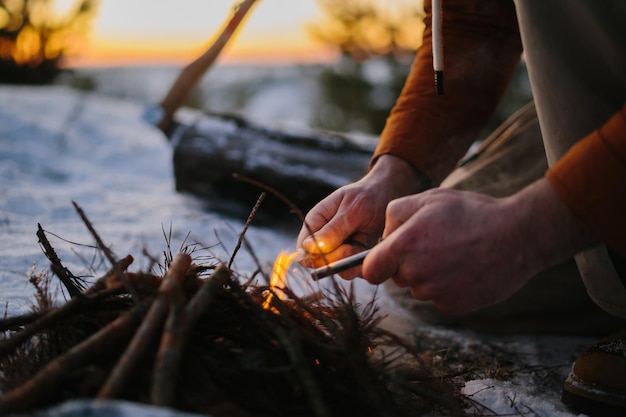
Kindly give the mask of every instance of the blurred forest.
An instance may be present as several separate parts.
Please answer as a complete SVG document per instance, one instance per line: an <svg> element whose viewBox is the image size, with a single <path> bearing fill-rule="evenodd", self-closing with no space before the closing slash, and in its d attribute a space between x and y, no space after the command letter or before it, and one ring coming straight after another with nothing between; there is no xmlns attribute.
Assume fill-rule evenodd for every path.
<svg viewBox="0 0 626 417"><path fill-rule="evenodd" d="M322 72L319 82L324 99L329 105L320 108L312 123L330 130L351 130L378 133L382 130L388 113L401 89L421 40L423 12L420 2L365 0L317 0L325 17L322 21L312 24L308 29L314 38L339 50L340 60Z"/></svg>
<svg viewBox="0 0 626 417"><path fill-rule="evenodd" d="M421 41L423 28L423 11L421 1L411 0L316 0L322 13L320 21L311 22L306 29L313 38L339 51L339 58L336 62L303 69L308 77L313 73L319 96L308 122L311 127L342 132L356 131L376 135L381 132L389 112L400 92ZM98 12L100 0L76 0L63 12L59 12L54 0L0 0L0 83L29 84L45 84L55 82L63 69L63 58L79 51ZM531 99L524 65L520 67L500 108L485 132L489 132L513 112ZM260 86L251 86L247 80L240 80L239 84L232 87L221 99L243 108L246 102L253 100ZM85 75L71 74L69 83L76 88L106 90L107 86L97 86L100 81ZM196 91L189 105L205 109L208 103L203 101L207 95L217 96L216 91L204 92ZM269 80L256 80L263 84Z"/></svg>
<svg viewBox="0 0 626 417"><path fill-rule="evenodd" d="M99 0L76 0L66 13L59 14L54 0L0 0L0 83L25 84L43 84L50 83L60 74L63 57L74 49L87 32L97 12Z"/></svg>
<svg viewBox="0 0 626 417"><path fill-rule="evenodd" d="M317 0L325 18L309 28L310 33L320 41L338 48L341 60L323 71L319 80L322 93L327 106L319 106L312 124L330 130L349 131L353 130L377 134L381 132L389 112L402 88L417 50L422 43L423 21L424 16L422 2L399 0L394 1L376 0ZM498 110L485 129L484 136L501 124L509 115L532 99L525 66L520 64Z"/></svg>

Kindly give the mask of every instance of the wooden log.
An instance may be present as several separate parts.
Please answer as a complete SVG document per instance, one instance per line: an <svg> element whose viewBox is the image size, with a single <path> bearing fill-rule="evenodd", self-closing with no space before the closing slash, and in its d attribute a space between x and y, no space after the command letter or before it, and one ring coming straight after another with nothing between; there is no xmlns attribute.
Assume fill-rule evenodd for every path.
<svg viewBox="0 0 626 417"><path fill-rule="evenodd" d="M251 178L278 190L293 202L301 211L306 211L337 188L355 181L365 175L376 141L371 138L360 138L328 132L312 131L293 132L264 127L242 119L225 116L206 115L196 124L180 123L172 138L174 149L173 161L177 190L189 192L208 198L217 196L221 199L242 203L246 210L253 206L260 192L258 188L234 179L233 174ZM282 202L270 195L265 201L260 213L275 217L281 217L290 210Z"/></svg>

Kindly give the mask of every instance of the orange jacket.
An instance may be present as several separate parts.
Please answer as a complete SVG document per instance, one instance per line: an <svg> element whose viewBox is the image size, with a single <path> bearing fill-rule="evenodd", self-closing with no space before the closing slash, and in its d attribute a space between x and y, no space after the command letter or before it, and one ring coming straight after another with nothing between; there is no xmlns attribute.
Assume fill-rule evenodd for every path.
<svg viewBox="0 0 626 417"><path fill-rule="evenodd" d="M389 116L372 160L383 154L392 154L402 158L429 177L434 185L438 185L454 168L459 160L478 136L498 104L520 59L522 49L513 1L491 0L443 0L443 25L445 74L443 95L436 95L432 63L430 0L425 0L426 24L423 41L403 90ZM546 176L560 197L599 239L626 258L626 194L626 158L626 106L615 116L579 142L547 172Z"/></svg>

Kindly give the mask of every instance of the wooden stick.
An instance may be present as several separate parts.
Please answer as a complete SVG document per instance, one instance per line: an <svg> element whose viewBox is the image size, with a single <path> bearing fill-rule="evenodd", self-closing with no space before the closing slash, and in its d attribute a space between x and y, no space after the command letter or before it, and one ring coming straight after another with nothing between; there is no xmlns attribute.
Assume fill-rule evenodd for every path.
<svg viewBox="0 0 626 417"><path fill-rule="evenodd" d="M181 360L190 332L212 302L216 293L228 283L231 277L230 269L221 263L213 273L206 279L201 287L192 298L183 311L183 297L180 291L176 294L165 328L153 373L153 383L151 389L151 403L158 406L169 407L174 407Z"/></svg>
<svg viewBox="0 0 626 417"><path fill-rule="evenodd" d="M144 305L139 305L116 319L99 331L72 348L66 353L51 361L34 376L20 386L9 392L0 400L0 415L4 415L34 408L52 400L56 397L59 391L63 389L64 382L73 369L75 370L90 363L96 362L99 357L110 354L119 350L126 344L139 324L145 309Z"/></svg>
<svg viewBox="0 0 626 417"><path fill-rule="evenodd" d="M37 320L46 314L49 310L39 310L20 315L19 316L7 317L0 319L0 332L11 330L16 330L22 326L33 322Z"/></svg>
<svg viewBox="0 0 626 417"><path fill-rule="evenodd" d="M290 200L283 194L274 188L270 186L248 177L235 173L232 176L236 179L260 188L261 189L281 200L286 206L290 208L290 211L295 214L307 230L317 246L319 246L315 234L308 223L306 222L305 217L302 211ZM328 264L323 253L321 253L322 259Z"/></svg>
<svg viewBox="0 0 626 417"><path fill-rule="evenodd" d="M232 254L228 264L228 268L231 268L233 262L241 246L247 231L258 211L261 205L264 201L267 196L267 192L262 192L256 202L251 212L248 217L243 229L239 236L237 244Z"/></svg>
<svg viewBox="0 0 626 417"><path fill-rule="evenodd" d="M219 264L213 273L205 281L201 287L188 304L186 308L186 312L192 328L205 312L219 290L225 286L231 280L231 271L225 264Z"/></svg>
<svg viewBox="0 0 626 417"><path fill-rule="evenodd" d="M228 42L232 37L248 12L257 0L243 0L235 9L235 11L230 20L212 44L204 53L183 69L165 97L161 102L160 106L164 113L157 125L163 132L167 132L174 114L184 103L205 72L212 66Z"/></svg>
<svg viewBox="0 0 626 417"><path fill-rule="evenodd" d="M56 322L74 312L83 306L100 299L105 298L119 291L115 289L109 290L106 287L106 281L115 274L115 269L126 270L133 261L133 257L129 255L117 262L115 267L110 270L87 290L79 296L73 297L65 304L57 308L51 310L41 317L7 339L0 340L0 357L10 353L34 335L40 332Z"/></svg>
<svg viewBox="0 0 626 417"><path fill-rule="evenodd" d="M185 309L184 305L185 299L182 288L178 287L173 290L172 297L172 301L154 366L150 397L150 402L154 405L165 407L173 407L175 404L176 390L180 372L179 364L184 342L183 338L187 331L188 327L188 321L185 313Z"/></svg>
<svg viewBox="0 0 626 417"><path fill-rule="evenodd" d="M126 289L136 303L140 302L137 292L131 284L122 270L117 267L118 263L112 251L106 246L80 206L76 202L72 202L77 212L103 252L106 257L112 265L113 269L118 277L124 285Z"/></svg>
<svg viewBox="0 0 626 417"><path fill-rule="evenodd" d="M81 294L83 288L80 287L80 279L73 274L64 266L46 236L41 224L38 223L38 228L36 234L40 243L43 247L44 253L50 262L52 271L55 273L69 293L70 297L74 297Z"/></svg>
<svg viewBox="0 0 626 417"><path fill-rule="evenodd" d="M432 17L431 27L432 33L432 51L433 69L435 73L435 85L437 94L440 95L444 92L443 80L444 62L442 27L442 7L441 0L433 0L431 9L432 11L431 15Z"/></svg>
<svg viewBox="0 0 626 417"><path fill-rule="evenodd" d="M172 261L159 290L158 296L154 301L135 335L97 395L99 399L115 398L122 392L131 374L144 355L149 346L154 342L159 331L163 328L163 324L167 316L171 301L176 291L182 286L182 282L191 265L191 258L188 254L178 253Z"/></svg>

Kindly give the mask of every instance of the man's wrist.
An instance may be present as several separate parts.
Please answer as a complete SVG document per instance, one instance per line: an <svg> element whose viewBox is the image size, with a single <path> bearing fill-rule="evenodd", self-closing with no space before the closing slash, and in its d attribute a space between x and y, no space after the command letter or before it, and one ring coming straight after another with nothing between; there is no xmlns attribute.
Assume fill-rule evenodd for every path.
<svg viewBox="0 0 626 417"><path fill-rule="evenodd" d="M422 172L407 161L397 156L390 154L383 154L373 161L367 176L379 178L388 184L402 190L401 194L406 195L418 193L433 187L429 178Z"/></svg>
<svg viewBox="0 0 626 417"><path fill-rule="evenodd" d="M544 267L548 267L561 262L581 251L592 246L597 242L593 235L558 196L546 179L542 178L507 199L512 215L516 220L518 225L517 230L520 234L520 238L526 242L523 250L526 252L525 257L530 263Z"/></svg>

